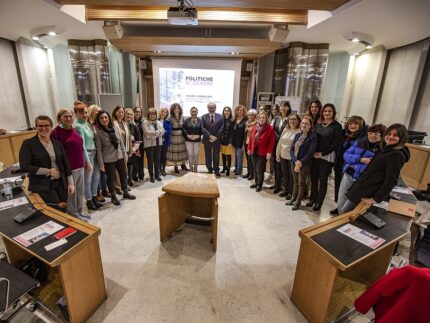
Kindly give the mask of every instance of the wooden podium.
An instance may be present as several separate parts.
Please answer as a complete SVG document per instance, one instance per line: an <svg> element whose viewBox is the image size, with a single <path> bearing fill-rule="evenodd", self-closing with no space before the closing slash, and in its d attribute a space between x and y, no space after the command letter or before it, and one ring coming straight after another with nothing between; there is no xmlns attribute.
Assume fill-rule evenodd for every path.
<svg viewBox="0 0 430 323"><path fill-rule="evenodd" d="M216 251L217 245L218 207L218 203L217 199L220 195L218 188L217 181L214 175L210 174L191 173L178 178L163 186L162 191L167 192L160 196L158 200L159 208L160 239L162 243L189 218L193 217L206 220L210 222L212 234L211 242L213 250Z"/></svg>
<svg viewBox="0 0 430 323"><path fill-rule="evenodd" d="M409 232L412 218L373 207L369 210L387 223L382 229L375 229L368 224L358 220L350 223L350 217L366 212L367 206L362 202L353 211L299 231L301 242L291 299L307 319L311 322L322 322L333 321L350 311L354 306L355 299L364 292L366 288L386 273L397 241ZM374 250L336 230L348 223L387 240L383 244Z"/></svg>
<svg viewBox="0 0 430 323"><path fill-rule="evenodd" d="M46 205L43 200L38 194L27 192L21 192L17 197L22 197L26 196L30 203L6 209L0 211L0 234L7 252L10 263L14 265L19 261L35 257L47 265L48 271L48 280L35 290L35 296L41 305L62 319L66 319L58 309L56 303L59 297L63 297L67 305L67 310L70 322L75 323L85 322L97 309L103 303L107 296L106 291L98 237L101 231L99 228ZM65 227L73 227L78 231L67 238L68 243L48 252L44 247L57 240L52 236L46 237L26 247L17 242L13 238L50 221L52 221ZM23 224L18 224L12 218L19 213L26 214L32 214L35 209L41 210L40 215ZM0 178L11 177L10 168L0 174ZM0 200L5 200L1 196Z"/></svg>

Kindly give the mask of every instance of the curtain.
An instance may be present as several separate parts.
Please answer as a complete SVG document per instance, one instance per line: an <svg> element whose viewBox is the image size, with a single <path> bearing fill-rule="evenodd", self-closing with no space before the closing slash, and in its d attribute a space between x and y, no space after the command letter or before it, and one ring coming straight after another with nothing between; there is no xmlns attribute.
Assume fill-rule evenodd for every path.
<svg viewBox="0 0 430 323"><path fill-rule="evenodd" d="M323 80L327 64L328 56L328 44L308 44L297 42L292 42L288 48L282 49L277 51L275 57L274 73L273 78L273 89L276 95L295 97L300 98L300 109L299 113L304 113L311 100L319 98L321 94Z"/></svg>
<svg viewBox="0 0 430 323"><path fill-rule="evenodd" d="M77 99L89 105L94 104L99 104L98 94L103 93L111 93L111 87L109 75L108 52L107 41L103 40L92 40L88 41L84 40L68 40L68 48L73 72L76 94Z"/></svg>

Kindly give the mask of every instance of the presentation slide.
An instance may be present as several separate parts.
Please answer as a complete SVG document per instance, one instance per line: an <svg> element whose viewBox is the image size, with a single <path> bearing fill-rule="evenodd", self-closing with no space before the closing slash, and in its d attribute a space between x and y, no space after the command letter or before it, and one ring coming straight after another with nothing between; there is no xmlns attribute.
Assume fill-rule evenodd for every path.
<svg viewBox="0 0 430 323"><path fill-rule="evenodd" d="M176 102L182 106L185 116L189 116L190 107L197 107L199 111L199 117L207 112L207 103L212 102L216 103L218 113L222 113L223 108L226 106L233 108L239 104L240 79L241 75L241 59L209 59L161 58L152 57L154 95L154 107L157 109L164 107L170 108L171 104Z"/></svg>
<svg viewBox="0 0 430 323"><path fill-rule="evenodd" d="M192 69L184 68L159 68L160 106L170 107L171 103L178 103L186 110L185 115L192 106L197 107L202 113L206 111L206 107L209 102L214 102L217 106L217 112L221 111L226 106L232 107L234 91L235 71L231 70Z"/></svg>

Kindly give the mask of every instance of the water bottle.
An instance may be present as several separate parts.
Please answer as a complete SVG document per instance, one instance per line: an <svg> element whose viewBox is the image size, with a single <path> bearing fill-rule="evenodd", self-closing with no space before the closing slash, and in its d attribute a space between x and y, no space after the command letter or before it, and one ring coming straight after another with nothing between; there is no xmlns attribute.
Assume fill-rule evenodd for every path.
<svg viewBox="0 0 430 323"><path fill-rule="evenodd" d="M13 199L13 195L12 188L10 184L11 183L4 183L3 186L3 191L5 196L7 200L9 200Z"/></svg>

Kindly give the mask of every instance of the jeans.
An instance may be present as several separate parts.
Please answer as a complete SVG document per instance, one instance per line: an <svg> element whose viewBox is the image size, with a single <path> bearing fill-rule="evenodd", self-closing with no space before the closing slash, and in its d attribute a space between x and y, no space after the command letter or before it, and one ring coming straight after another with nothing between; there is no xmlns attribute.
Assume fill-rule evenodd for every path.
<svg viewBox="0 0 430 323"><path fill-rule="evenodd" d="M338 195L338 196L337 204L339 212L343 208L347 201L346 193L353 184L355 180L352 176L347 173L344 173L340 184Z"/></svg>
<svg viewBox="0 0 430 323"><path fill-rule="evenodd" d="M198 163L199 148L200 142L195 142L187 141L185 142L188 154L189 166L192 172L193 171L197 171Z"/></svg>
<svg viewBox="0 0 430 323"><path fill-rule="evenodd" d="M115 186L114 184L116 175L116 171L118 171L121 187L123 193L126 193L128 188L127 185L127 175L126 166L124 160L125 159L119 159L115 162L107 163L105 163L105 171L107 179L107 185L110 193L113 194L115 193Z"/></svg>
<svg viewBox="0 0 430 323"><path fill-rule="evenodd" d="M240 175L242 174L243 170L243 151L242 147L238 148L234 147L235 153L235 172Z"/></svg>
<svg viewBox="0 0 430 323"><path fill-rule="evenodd" d="M310 166L302 166L300 172L298 173L294 171L294 165L295 164L291 163L291 168L293 180L292 199L295 200L300 201L304 198L307 182L307 180L311 173Z"/></svg>
<svg viewBox="0 0 430 323"><path fill-rule="evenodd" d="M74 193L68 196L67 201L67 208L70 214L76 217L77 216L81 215L83 206L84 190L84 167L72 170L72 174L74 182L75 189Z"/></svg>
<svg viewBox="0 0 430 323"><path fill-rule="evenodd" d="M149 174L151 179L154 179L154 174L156 179L160 177L160 162L161 152L162 146L152 146L150 147L145 147L145 149L147 160L147 165Z"/></svg>
<svg viewBox="0 0 430 323"><path fill-rule="evenodd" d="M313 163L311 169L311 195L310 200L320 204L322 204L325 198L327 190L328 180L331 170L334 164L323 159L313 159Z"/></svg>
<svg viewBox="0 0 430 323"><path fill-rule="evenodd" d="M215 173L219 173L220 168L219 167L219 159L220 143L218 139L217 141L213 143L207 142L204 143L205 157L206 166L209 172L215 171Z"/></svg>
<svg viewBox="0 0 430 323"><path fill-rule="evenodd" d="M343 214L353 210L357 205L358 204L348 199L346 199L346 201L342 209L339 209L339 214Z"/></svg>
<svg viewBox="0 0 430 323"><path fill-rule="evenodd" d="M85 180L84 185L84 195L86 200L91 200L93 196L97 196L97 189L100 176L100 173L98 165L96 158L96 150L91 150L93 151L88 151L88 154L89 160L92 165L93 166L91 170L88 170L85 166L84 177Z"/></svg>

